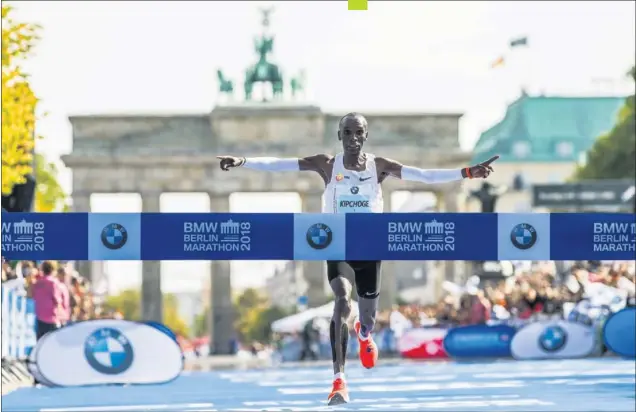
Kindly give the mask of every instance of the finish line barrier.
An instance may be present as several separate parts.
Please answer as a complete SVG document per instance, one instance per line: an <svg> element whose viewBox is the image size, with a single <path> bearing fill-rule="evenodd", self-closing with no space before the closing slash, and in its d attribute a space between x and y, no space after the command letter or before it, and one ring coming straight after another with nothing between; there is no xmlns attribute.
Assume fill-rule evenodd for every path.
<svg viewBox="0 0 636 412"><path fill-rule="evenodd" d="M634 214L560 214L402 213L368 214L306 214L198 213L194 214L146 213L2 213L2 257L13 260L89 260L96 261L119 260L483 260L633 260L636 252L636 226Z"/></svg>

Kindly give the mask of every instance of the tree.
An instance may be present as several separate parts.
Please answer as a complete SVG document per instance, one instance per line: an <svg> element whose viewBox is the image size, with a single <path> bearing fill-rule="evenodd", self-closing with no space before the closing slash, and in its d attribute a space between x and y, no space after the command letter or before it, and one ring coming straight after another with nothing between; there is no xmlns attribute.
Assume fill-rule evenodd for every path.
<svg viewBox="0 0 636 412"><path fill-rule="evenodd" d="M271 306L269 301L259 293L257 289L248 288L239 296L235 303L235 309L237 314L237 318L235 324L235 328L244 343L250 343L256 341L264 341L268 340L271 334L271 324L276 320L292 314L293 310L288 309L277 306Z"/></svg>
<svg viewBox="0 0 636 412"><path fill-rule="evenodd" d="M23 60L27 58L39 39L38 34L39 26L33 24L16 22L11 17L12 8L4 4L1 8L2 28L1 54L2 80L2 137L1 142L2 164L1 168L2 182L2 195L10 195L14 185L26 182L25 176L32 172L32 153L35 142L35 132L36 110L38 100L31 88L26 75L20 65Z"/></svg>
<svg viewBox="0 0 636 412"><path fill-rule="evenodd" d="M106 310L111 310L121 312L124 318L128 320L141 320L141 295L139 290L123 290L120 294L107 297L104 306ZM191 334L185 321L178 315L178 303L176 297L170 294L163 294L163 323L174 332L178 335L187 337Z"/></svg>
<svg viewBox="0 0 636 412"><path fill-rule="evenodd" d="M61 211L65 212L69 210L68 204L66 203L67 195L57 180L58 176L58 170L55 164L47 161L43 155L35 153L35 177L37 182L35 198L35 212L54 212Z"/></svg>
<svg viewBox="0 0 636 412"><path fill-rule="evenodd" d="M633 179L636 173L636 138L635 95L628 97L619 114L616 124L610 132L599 137L587 154L587 163L577 170L575 177L580 180L595 179ZM630 70L630 75L636 82L636 66Z"/></svg>

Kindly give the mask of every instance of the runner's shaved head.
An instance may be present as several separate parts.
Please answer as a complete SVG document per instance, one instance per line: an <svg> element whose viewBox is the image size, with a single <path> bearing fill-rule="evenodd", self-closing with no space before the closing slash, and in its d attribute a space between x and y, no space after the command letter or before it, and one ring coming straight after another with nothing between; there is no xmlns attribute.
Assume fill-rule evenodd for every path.
<svg viewBox="0 0 636 412"><path fill-rule="evenodd" d="M342 129L344 122L349 119L354 119L358 120L363 124L365 128L369 125L366 119L362 114L354 112L352 112L347 114L340 119L339 125L339 129Z"/></svg>

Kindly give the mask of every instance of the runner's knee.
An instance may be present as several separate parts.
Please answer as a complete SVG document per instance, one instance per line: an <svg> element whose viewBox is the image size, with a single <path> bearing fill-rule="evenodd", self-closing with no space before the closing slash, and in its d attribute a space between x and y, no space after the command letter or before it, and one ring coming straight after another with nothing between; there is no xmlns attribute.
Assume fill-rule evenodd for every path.
<svg viewBox="0 0 636 412"><path fill-rule="evenodd" d="M349 296L344 296L340 297L336 297L334 304L334 320L339 320L342 322L346 322L349 317L351 313L352 308L351 303Z"/></svg>

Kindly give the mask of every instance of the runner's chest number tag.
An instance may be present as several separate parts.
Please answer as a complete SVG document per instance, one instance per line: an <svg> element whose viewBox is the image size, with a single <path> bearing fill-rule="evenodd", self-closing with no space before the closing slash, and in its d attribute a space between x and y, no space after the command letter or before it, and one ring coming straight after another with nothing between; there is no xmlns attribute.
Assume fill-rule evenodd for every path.
<svg viewBox="0 0 636 412"><path fill-rule="evenodd" d="M337 204L337 208L339 213L367 213L371 212L371 207L369 197L365 196L357 195L342 195L338 197Z"/></svg>

